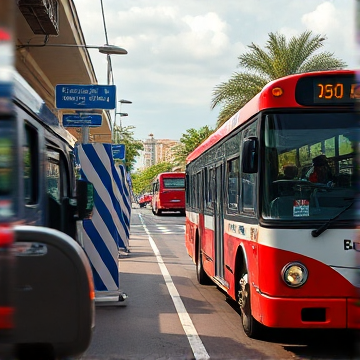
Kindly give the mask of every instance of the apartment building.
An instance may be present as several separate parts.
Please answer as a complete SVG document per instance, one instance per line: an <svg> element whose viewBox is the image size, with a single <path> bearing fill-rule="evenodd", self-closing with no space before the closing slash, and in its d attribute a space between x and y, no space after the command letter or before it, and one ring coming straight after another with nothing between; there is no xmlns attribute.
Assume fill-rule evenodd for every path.
<svg viewBox="0 0 360 360"><path fill-rule="evenodd" d="M141 157L140 161L141 165L140 169L143 170L153 165L157 164L161 162L173 162L175 157L174 152L175 147L180 144L180 141L167 139L155 139L153 134L149 134L149 138L143 141L144 149L141 153L140 157Z"/></svg>

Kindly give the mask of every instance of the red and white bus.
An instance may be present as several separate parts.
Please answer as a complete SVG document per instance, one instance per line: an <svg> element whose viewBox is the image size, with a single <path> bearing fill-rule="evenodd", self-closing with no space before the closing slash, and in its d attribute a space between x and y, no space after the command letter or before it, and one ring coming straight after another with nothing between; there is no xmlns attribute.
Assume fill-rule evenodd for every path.
<svg viewBox="0 0 360 360"><path fill-rule="evenodd" d="M185 172L165 172L159 174L152 183L152 212L156 215L160 215L166 211L176 211L181 213L185 215Z"/></svg>
<svg viewBox="0 0 360 360"><path fill-rule="evenodd" d="M360 241L356 239L356 195L355 150L358 140L358 120L354 111L354 104L360 94L354 71L329 71L298 74L282 78L270 83L238 112L187 157L186 178L186 249L196 265L199 284L215 283L240 305L244 332L251 337L258 337L264 327L283 328L359 328L357 285L359 281L356 254L360 249Z"/></svg>

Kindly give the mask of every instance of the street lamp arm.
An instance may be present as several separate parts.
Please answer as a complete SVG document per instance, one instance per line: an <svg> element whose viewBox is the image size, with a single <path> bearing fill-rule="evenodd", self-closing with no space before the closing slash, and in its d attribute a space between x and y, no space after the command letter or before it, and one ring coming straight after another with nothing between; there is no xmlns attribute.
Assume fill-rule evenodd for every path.
<svg viewBox="0 0 360 360"><path fill-rule="evenodd" d="M100 53L101 53L109 55L114 55L127 54L128 52L124 49L114 45L108 45L98 46L94 45L78 44L51 44L45 43L43 44L25 44L16 46L16 49L19 49L31 47L70 47L81 48L94 49L98 49Z"/></svg>
<svg viewBox="0 0 360 360"><path fill-rule="evenodd" d="M127 50L124 49L114 45L103 45L105 46L95 47L93 48L98 48L100 53L111 55L113 54L114 55L126 54L128 53Z"/></svg>

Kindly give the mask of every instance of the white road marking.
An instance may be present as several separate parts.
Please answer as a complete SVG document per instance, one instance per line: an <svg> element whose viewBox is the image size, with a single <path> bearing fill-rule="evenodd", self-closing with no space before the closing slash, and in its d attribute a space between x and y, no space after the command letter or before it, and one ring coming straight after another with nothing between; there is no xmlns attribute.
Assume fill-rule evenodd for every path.
<svg viewBox="0 0 360 360"><path fill-rule="evenodd" d="M169 227L157 225L148 225L148 229L151 229L151 232L160 234L161 233L167 235L175 235L185 233L185 225L174 225L169 228ZM138 229L141 227L141 229L143 229L143 225L141 224L137 224L139 225L131 225L131 229L133 230Z"/></svg>
<svg viewBox="0 0 360 360"><path fill-rule="evenodd" d="M160 269L164 279L170 295L172 299L180 320L182 326L190 344L193 353L196 360L204 360L211 359L205 348L197 332L176 288L173 282L170 274L155 243L150 234L144 222L141 214L138 214L141 222L145 231L149 237L149 241L157 260Z"/></svg>

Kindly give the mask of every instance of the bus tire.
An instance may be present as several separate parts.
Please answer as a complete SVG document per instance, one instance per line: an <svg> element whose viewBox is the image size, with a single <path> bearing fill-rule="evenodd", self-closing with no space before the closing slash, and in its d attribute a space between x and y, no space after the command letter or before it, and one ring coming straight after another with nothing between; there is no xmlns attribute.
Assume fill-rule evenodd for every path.
<svg viewBox="0 0 360 360"><path fill-rule="evenodd" d="M211 279L206 273L203 267L201 249L201 243L202 242L198 241L197 250L197 254L196 271L197 279L200 285L208 285L212 284L212 280Z"/></svg>
<svg viewBox="0 0 360 360"><path fill-rule="evenodd" d="M162 215L162 210L158 209L156 209L155 214L155 215L160 216Z"/></svg>
<svg viewBox="0 0 360 360"><path fill-rule="evenodd" d="M261 334L261 328L262 326L257 320L256 321L252 315L251 307L250 284L248 280L248 270L244 267L238 283L238 288L237 297L240 307L242 323L243 328L246 335L250 338L260 338Z"/></svg>

